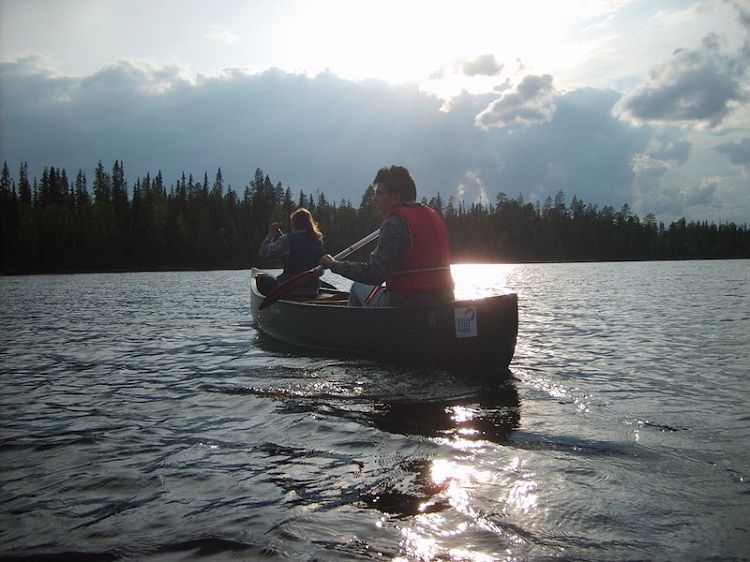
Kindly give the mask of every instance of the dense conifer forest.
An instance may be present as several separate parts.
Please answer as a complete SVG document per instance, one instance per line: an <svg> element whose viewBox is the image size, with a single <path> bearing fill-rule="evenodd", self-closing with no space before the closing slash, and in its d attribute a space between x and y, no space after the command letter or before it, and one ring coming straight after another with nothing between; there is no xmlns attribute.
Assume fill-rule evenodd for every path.
<svg viewBox="0 0 750 562"><path fill-rule="evenodd" d="M100 161L90 182L82 170L70 178L63 168L46 167L41 178L29 179L27 163L22 163L15 178L4 163L0 188L0 272L7 274L98 271L247 268L252 265L278 266L258 260L257 251L271 221L279 220L288 225L288 215L300 205L310 209L324 231L326 248L334 254L378 227L379 220L374 204L374 188L365 186L357 207L350 200L329 201L323 193L296 193L271 179L259 168L240 194L225 186L220 168L212 179L183 174L168 184L160 172L137 179L129 190L123 164L117 160L109 171ZM726 258L750 258L750 231L746 225L718 224L681 219L666 226L651 215L639 218L625 205L620 209L583 202L574 196L568 205L562 191L553 198L533 203L499 193L494 204L465 203L449 197L446 201L438 194L425 202L443 214L449 230L455 262L504 262Z"/></svg>

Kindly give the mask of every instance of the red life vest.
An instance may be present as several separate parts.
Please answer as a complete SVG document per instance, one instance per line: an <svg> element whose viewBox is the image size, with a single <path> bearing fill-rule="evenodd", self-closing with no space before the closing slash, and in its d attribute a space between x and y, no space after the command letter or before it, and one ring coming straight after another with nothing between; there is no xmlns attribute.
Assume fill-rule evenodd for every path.
<svg viewBox="0 0 750 562"><path fill-rule="evenodd" d="M390 211L406 220L411 236L411 248L404 253L398 265L398 269L390 274L386 280L387 291L399 293L411 293L451 288L455 287L450 270L450 247L447 230L441 216L428 206L420 205L412 207L399 206Z"/></svg>

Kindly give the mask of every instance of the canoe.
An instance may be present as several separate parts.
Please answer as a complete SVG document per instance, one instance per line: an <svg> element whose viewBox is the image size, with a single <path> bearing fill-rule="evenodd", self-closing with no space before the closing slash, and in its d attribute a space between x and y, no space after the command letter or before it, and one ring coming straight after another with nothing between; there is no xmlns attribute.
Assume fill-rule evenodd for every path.
<svg viewBox="0 0 750 562"><path fill-rule="evenodd" d="M264 295L259 291L256 278L263 271L253 268L251 272L251 309L256 326L263 334L289 345L326 352L343 353L422 365L435 365L451 369L507 369L514 354L518 328L517 294L508 294L475 300L463 300L445 304L408 307L363 308L346 306L348 293L331 287L321 288L317 296L312 298L284 298L260 311Z"/></svg>

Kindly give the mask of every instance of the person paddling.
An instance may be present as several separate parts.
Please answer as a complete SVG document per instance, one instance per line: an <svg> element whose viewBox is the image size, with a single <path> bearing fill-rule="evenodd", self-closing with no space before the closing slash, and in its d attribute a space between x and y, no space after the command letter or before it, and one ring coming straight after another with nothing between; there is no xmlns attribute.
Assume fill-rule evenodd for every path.
<svg viewBox="0 0 750 562"><path fill-rule="evenodd" d="M259 251L260 258L281 258L284 268L282 273L276 277L265 275L258 279L259 289L265 294L277 286L299 274L317 266L321 258L325 253L322 234L317 223L308 209L300 207L290 215L292 232L275 238L280 231L280 222L274 222L269 225L268 234L262 242ZM314 277L304 284L294 289L291 295L315 295L320 287L319 277Z"/></svg>
<svg viewBox="0 0 750 562"><path fill-rule="evenodd" d="M416 201L416 186L411 174L404 166L395 166L380 168L374 179L376 205L382 219L378 243L366 262L337 261L329 254L324 254L320 260L321 266L353 281L349 297L349 305L374 307L395 306L407 306L454 301L454 284L450 269L450 247L447 230L441 216L431 208Z"/></svg>

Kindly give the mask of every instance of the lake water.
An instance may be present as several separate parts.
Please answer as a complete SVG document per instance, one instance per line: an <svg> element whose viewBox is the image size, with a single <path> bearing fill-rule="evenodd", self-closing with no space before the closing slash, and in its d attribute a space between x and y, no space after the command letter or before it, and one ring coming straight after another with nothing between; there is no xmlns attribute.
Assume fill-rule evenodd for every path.
<svg viewBox="0 0 750 562"><path fill-rule="evenodd" d="M255 331L250 314L247 271L69 275L1 278L0 377L0 558L4 560L381 560L398 561L653 560L663 561L750 560L750 261L672 262L453 266L459 295L470 298L512 291L519 294L520 329L509 379L495 383L472 381L440 370L400 368L379 363L306 354L270 342Z"/></svg>

